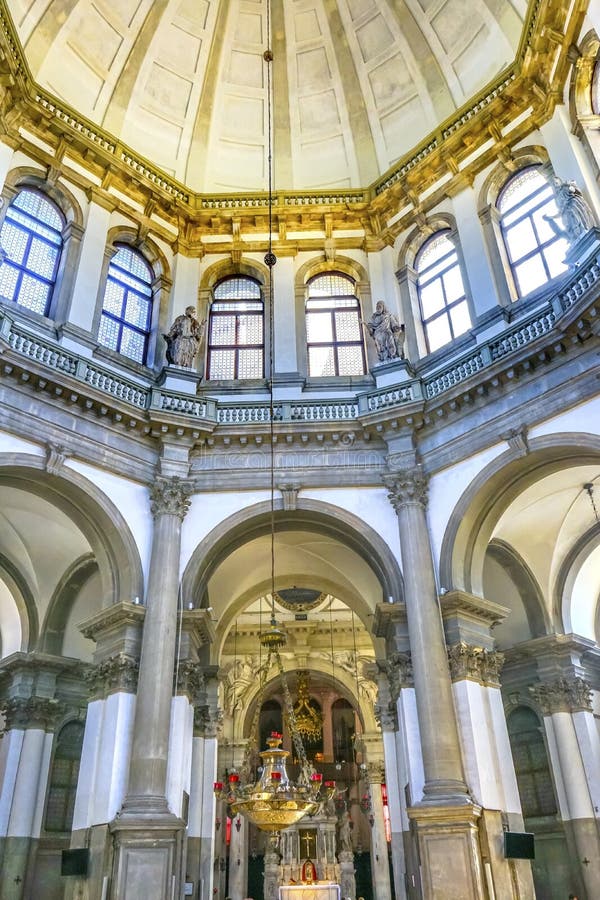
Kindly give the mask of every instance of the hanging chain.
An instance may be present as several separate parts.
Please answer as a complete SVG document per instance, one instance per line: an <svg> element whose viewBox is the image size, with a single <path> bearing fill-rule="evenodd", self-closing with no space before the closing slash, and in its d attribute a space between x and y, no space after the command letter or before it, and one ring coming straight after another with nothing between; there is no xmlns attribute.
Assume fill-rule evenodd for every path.
<svg viewBox="0 0 600 900"><path fill-rule="evenodd" d="M243 782L248 783L252 775L253 761L253 756L258 750L258 739L259 721L267 675L271 664L271 651L269 651L265 664L259 668L259 691L256 699L256 703L251 725L249 737L245 749L241 770L241 774Z"/></svg>
<svg viewBox="0 0 600 900"><path fill-rule="evenodd" d="M278 668L281 679L286 709L290 725L290 729L295 750L300 761L300 776L297 783L303 783L308 785L310 782L310 775L316 770L309 764L300 734L297 729L295 716L291 697L285 676L283 666L279 652L275 650L275 655Z"/></svg>

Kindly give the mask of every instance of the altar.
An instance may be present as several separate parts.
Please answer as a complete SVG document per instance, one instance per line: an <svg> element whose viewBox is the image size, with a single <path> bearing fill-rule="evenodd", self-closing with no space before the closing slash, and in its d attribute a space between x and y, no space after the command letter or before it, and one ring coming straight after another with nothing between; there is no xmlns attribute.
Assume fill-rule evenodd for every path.
<svg viewBox="0 0 600 900"><path fill-rule="evenodd" d="M283 885L279 887L279 900L340 900L340 888L339 884L328 882L317 882L310 884Z"/></svg>

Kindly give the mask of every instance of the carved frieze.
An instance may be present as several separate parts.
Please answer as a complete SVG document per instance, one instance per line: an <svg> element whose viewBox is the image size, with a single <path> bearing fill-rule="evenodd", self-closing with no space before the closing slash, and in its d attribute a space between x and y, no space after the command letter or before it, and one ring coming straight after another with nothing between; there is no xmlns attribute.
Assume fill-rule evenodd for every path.
<svg viewBox="0 0 600 900"><path fill-rule="evenodd" d="M541 709L544 715L549 715L560 712L592 711L592 691L590 685L583 679L577 677L572 679L560 678L554 681L537 685L530 688L531 695Z"/></svg>
<svg viewBox="0 0 600 900"><path fill-rule="evenodd" d="M452 681L467 679L476 681L485 686L500 687L500 674L504 661L504 655L497 651L490 651L483 648L473 646L461 641L448 648L448 656Z"/></svg>
<svg viewBox="0 0 600 900"><path fill-rule="evenodd" d="M191 489L189 484L177 477L168 478L158 477L151 486L150 493L151 512L154 518L163 515L176 515L183 521L191 503L190 496Z"/></svg>
<svg viewBox="0 0 600 900"><path fill-rule="evenodd" d="M137 687L139 664L138 660L125 654L120 653L110 657L88 670L84 676L88 684L90 700L101 699L118 692L131 693L136 693Z"/></svg>
<svg viewBox="0 0 600 900"><path fill-rule="evenodd" d="M25 698L16 697L5 700L0 704L0 711L4 716L5 721L3 733L14 729L42 729L46 731L53 731L59 721L64 715L67 709L65 704L57 700L33 696Z"/></svg>
<svg viewBox="0 0 600 900"><path fill-rule="evenodd" d="M383 481L388 490L388 497L393 507L397 513L404 507L411 505L419 505L426 509L428 498L428 478L419 465L409 469L402 469L383 476Z"/></svg>

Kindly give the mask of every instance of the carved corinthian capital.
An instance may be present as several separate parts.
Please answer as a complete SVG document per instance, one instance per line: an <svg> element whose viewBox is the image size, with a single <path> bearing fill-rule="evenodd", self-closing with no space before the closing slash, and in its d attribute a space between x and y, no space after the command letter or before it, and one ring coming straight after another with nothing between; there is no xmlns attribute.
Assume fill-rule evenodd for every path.
<svg viewBox="0 0 600 900"><path fill-rule="evenodd" d="M168 478L158 477L150 489L151 512L154 518L163 515L176 515L183 521L190 505L190 485L176 477Z"/></svg>
<svg viewBox="0 0 600 900"><path fill-rule="evenodd" d="M592 711L592 693L589 684L581 678L568 679L560 678L553 682L537 685L530 688L531 694L540 707L544 715L549 715L560 712Z"/></svg>
<svg viewBox="0 0 600 900"><path fill-rule="evenodd" d="M476 681L483 685L496 687L500 686L500 674L504 660L504 655L497 651L491 651L470 645L464 642L460 642L449 647L448 654L452 681L467 679Z"/></svg>
<svg viewBox="0 0 600 900"><path fill-rule="evenodd" d="M4 732L14 729L24 730L32 728L45 730L49 732L54 730L59 720L65 713L67 708L65 704L55 699L50 699L33 696L26 698L11 698L1 702L0 710L4 715L5 721Z"/></svg>
<svg viewBox="0 0 600 900"><path fill-rule="evenodd" d="M397 514L403 507L416 504L426 508L428 496L428 478L419 465L409 469L403 469L384 475L383 480L385 485L388 489L388 497Z"/></svg>
<svg viewBox="0 0 600 900"><path fill-rule="evenodd" d="M104 698L111 694L120 692L125 693L136 693L137 687L139 665L138 660L122 652L109 657L87 671L84 676L87 683L91 700Z"/></svg>

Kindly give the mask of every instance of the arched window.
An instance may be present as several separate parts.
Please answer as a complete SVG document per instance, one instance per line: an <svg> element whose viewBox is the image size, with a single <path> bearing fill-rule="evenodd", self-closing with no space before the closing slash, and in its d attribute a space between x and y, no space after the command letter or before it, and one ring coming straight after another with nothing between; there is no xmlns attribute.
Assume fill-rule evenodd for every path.
<svg viewBox="0 0 600 900"><path fill-rule="evenodd" d="M567 270L564 259L569 246L565 238L559 237L546 218L559 215L553 187L537 166L532 166L520 171L505 184L498 198L497 207L500 214L500 225L518 295L524 296Z"/></svg>
<svg viewBox="0 0 600 900"><path fill-rule="evenodd" d="M65 223L62 215L53 202L40 192L29 189L22 189L8 207L0 235L0 242L5 260L0 269L0 296L41 315L48 314L59 266L63 243L62 233Z"/></svg>
<svg viewBox="0 0 600 900"><path fill-rule="evenodd" d="M422 320L428 351L432 352L469 330L472 324L456 247L449 237L447 231L440 231L431 236L422 246L416 258L417 286Z"/></svg>
<svg viewBox="0 0 600 900"><path fill-rule="evenodd" d="M153 278L152 269L141 253L126 245L121 245L111 260L109 266L98 335L99 343L139 363L145 363L152 320Z"/></svg>
<svg viewBox="0 0 600 900"><path fill-rule="evenodd" d="M365 359L363 338L360 321L360 307L353 279L340 273L328 273L316 276L308 282L306 306L306 319L308 362L308 374L312 377L361 375L365 373Z"/></svg>
<svg viewBox="0 0 600 900"><path fill-rule="evenodd" d="M84 726L82 722L73 721L64 725L57 736L54 755L50 777L45 819L45 830L49 832L67 832L71 830L84 733Z"/></svg>
<svg viewBox="0 0 600 900"><path fill-rule="evenodd" d="M253 278L233 276L222 281L214 288L209 320L207 375L208 380L256 379L264 377L264 311L260 285Z"/></svg>

